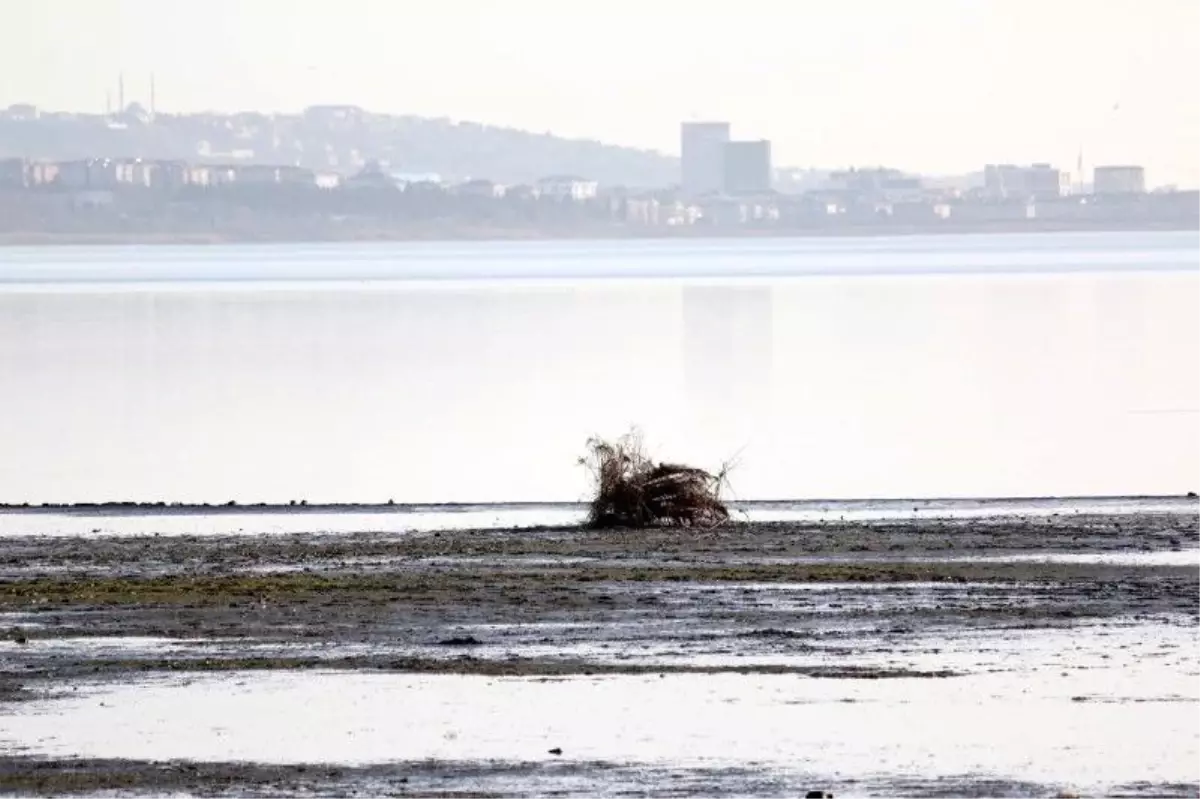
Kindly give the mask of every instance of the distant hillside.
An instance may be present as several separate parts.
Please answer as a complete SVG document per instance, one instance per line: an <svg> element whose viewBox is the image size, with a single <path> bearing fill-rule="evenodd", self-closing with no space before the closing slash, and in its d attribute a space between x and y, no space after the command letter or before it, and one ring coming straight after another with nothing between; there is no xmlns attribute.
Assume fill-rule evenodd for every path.
<svg viewBox="0 0 1200 799"><path fill-rule="evenodd" d="M59 160L93 157L132 157L219 162L290 164L350 174L372 159L385 163L393 172L435 173L447 180L485 178L504 183L528 183L549 175L574 174L609 185L654 188L672 185L678 182L678 159L654 152L451 120L375 114L350 107L317 107L295 115L232 114L150 115L136 105L117 116L38 112L27 106L15 106L0 114L0 156Z"/></svg>

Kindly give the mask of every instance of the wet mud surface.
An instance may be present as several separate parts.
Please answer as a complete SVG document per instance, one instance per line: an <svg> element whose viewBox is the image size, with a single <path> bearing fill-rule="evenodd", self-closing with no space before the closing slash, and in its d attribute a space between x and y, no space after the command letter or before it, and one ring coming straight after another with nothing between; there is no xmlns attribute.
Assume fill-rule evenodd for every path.
<svg viewBox="0 0 1200 799"><path fill-rule="evenodd" d="M1121 559L1124 554L1194 551L1199 542L1195 512L822 523L735 523L713 530L592 532L569 528L382 534L93 538L7 537L0 544L0 703L7 713L79 686L186 673L324 670L556 679L595 675L762 674L829 680L943 680L1005 668L1005 653L964 655L981 633L1016 643L1029 631L1159 624L1194 631L1200 624L1200 569L1188 562L1149 564ZM50 758L11 749L0 758L0 793L37 795L97 793L227 795L593 795L794 795L796 779L782 785L754 769L657 768L546 757L529 763L417 762L346 766ZM1058 786L969 774L925 780L813 776L813 787L848 795L1054 796ZM1114 795L1197 796L1198 781L1111 785Z"/></svg>
<svg viewBox="0 0 1200 799"><path fill-rule="evenodd" d="M608 782L627 781L629 785L644 785L647 777L678 792L695 794L735 784L741 790L769 789L775 786L746 769L665 770L649 774L643 769L634 774L617 764L534 762L487 766L471 763L398 763L365 767L340 767L336 765L270 765L235 763L146 762L81 760L68 763L12 760L0 762L0 769L8 768L21 773L8 781L8 787L41 794L67 794L76 790L193 792L208 796L269 796L318 794L345 796L491 797L512 795L503 786L516 780L528 786L531 781L561 786L570 785L585 794L590 776L603 771ZM481 786L463 792L458 784L468 779Z"/></svg>
<svg viewBox="0 0 1200 799"><path fill-rule="evenodd" d="M513 797L512 784L519 783L537 795L587 795L664 797L724 795L775 796L789 787L753 768L673 769L633 768L615 763L536 761L489 766L475 763L431 762L394 763L364 767L347 767L334 764L272 766L260 764L80 760L68 762L10 758L0 760L0 773L13 772L4 782L9 791L43 795L69 795L76 792L167 792L219 797L251 796L438 797ZM811 791L834 796L900 795L933 799L1016 796L1027 797L1069 797L1074 792L1053 790L1037 783L998 780L967 774L924 781L843 780L831 785L827 779L813 778ZM1115 786L1107 795L1111 797L1195 796L1194 786L1183 784L1131 784ZM463 791L458 784L468 779L478 787ZM595 791L597 775L603 775L605 790Z"/></svg>

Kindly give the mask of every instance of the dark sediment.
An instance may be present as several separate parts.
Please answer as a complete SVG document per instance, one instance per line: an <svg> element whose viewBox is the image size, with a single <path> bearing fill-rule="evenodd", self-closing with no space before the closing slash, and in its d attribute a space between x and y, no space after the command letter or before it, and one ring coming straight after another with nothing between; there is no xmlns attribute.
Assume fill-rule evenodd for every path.
<svg viewBox="0 0 1200 799"><path fill-rule="evenodd" d="M65 684L160 672L274 669L329 669L554 677L620 673L787 673L823 679L954 678L956 671L855 666L863 647L936 646L939 635L974 629L1018 630L1156 619L1191 627L1200 624L1200 571L1196 567L980 560L1008 555L1179 550L1197 546L1197 514L1159 514L804 524L732 524L712 530L675 529L604 532L564 529L258 537L6 538L0 551L0 612L7 616L0 670L0 702L19 702ZM404 764L367 768L47 760L12 756L0 760L0 792L50 795L104 791L279 795L291 793L436 795L479 764ZM967 778L958 781L849 787L910 795L1054 795L1048 788ZM770 785L725 772L670 777L700 793L773 793ZM162 652L105 650L103 639L128 635L199 643ZM754 655L821 654L822 663L757 664ZM1127 786L1130 794L1190 795L1196 786ZM690 655L747 656L744 663L696 666ZM651 663L631 655L655 649L676 655ZM45 649L46 638L81 642L77 647ZM582 765L560 762L561 777ZM541 760L533 770L553 783Z"/></svg>

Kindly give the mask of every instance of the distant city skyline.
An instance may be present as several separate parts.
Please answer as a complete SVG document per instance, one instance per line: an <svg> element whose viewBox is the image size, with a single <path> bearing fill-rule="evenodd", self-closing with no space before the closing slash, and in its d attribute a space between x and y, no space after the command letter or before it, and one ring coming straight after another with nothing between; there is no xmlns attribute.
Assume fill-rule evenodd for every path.
<svg viewBox="0 0 1200 799"><path fill-rule="evenodd" d="M23 101L54 110L100 113L118 97L118 77L123 74L125 101L149 104L151 73L155 78L160 112L235 111L297 112L310 105L345 103L374 111L466 120L679 154L679 121L728 120L746 139L769 139L777 166L829 168L884 165L929 175L973 173L988 163L1049 162L1073 174L1081 151L1086 169L1105 164L1142 164L1150 185L1200 186L1200 44L1200 4L1190 0L1055 1L1015 0L922 0L919 8L854 0L819 9L782 0L749 0L732 11L721 5L680 8L672 3L511 1L500 6L460 0L424 4L358 0L306 5L210 0L200 6L167 0L7 0L0 32L0 107Z"/></svg>

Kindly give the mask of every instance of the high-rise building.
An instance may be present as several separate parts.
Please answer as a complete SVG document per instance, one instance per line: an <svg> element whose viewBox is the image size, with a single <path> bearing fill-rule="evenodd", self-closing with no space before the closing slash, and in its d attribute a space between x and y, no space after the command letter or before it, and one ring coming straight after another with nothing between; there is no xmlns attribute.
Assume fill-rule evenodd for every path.
<svg viewBox="0 0 1200 799"><path fill-rule="evenodd" d="M686 194L694 196L722 191L724 179L724 148L730 137L730 125L726 122L686 122L681 125L681 189Z"/></svg>
<svg viewBox="0 0 1200 799"><path fill-rule="evenodd" d="M727 194L760 194L769 192L772 188L771 151L770 142L765 140L758 141L731 141L724 144L723 171L723 188Z"/></svg>

